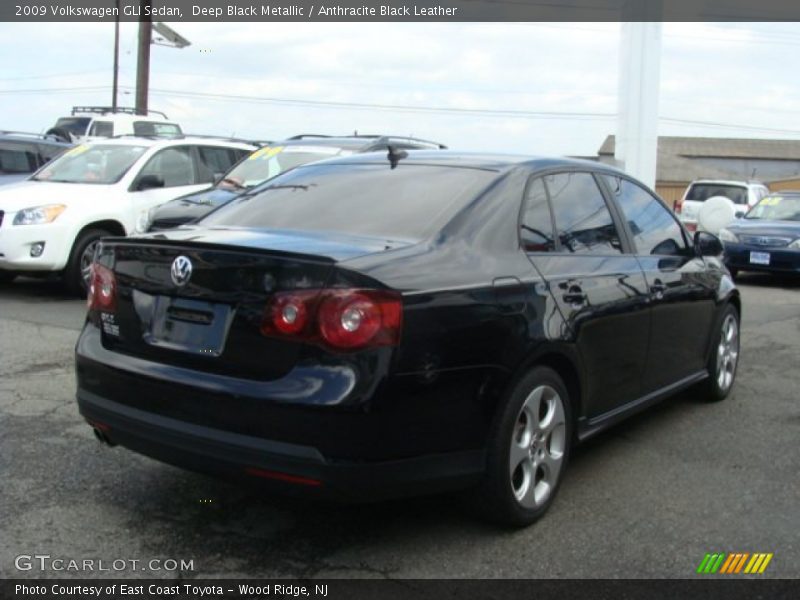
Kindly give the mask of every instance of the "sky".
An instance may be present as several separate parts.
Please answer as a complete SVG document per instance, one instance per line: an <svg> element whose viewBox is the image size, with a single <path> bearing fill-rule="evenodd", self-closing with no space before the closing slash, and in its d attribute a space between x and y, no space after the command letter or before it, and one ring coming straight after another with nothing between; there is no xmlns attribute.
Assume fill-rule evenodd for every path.
<svg viewBox="0 0 800 600"><path fill-rule="evenodd" d="M211 23L167 23L193 44L183 49L152 46L150 107L164 112L190 133L237 136L251 139L276 140L300 133L338 134L379 133L416 136L441 142L454 149L528 154L593 156L616 125L620 23ZM800 53L800 23L664 23L663 30L658 134L719 137L800 138L800 81L796 67ZM113 55L113 23L1 23L0 36L0 129L43 132L75 105L110 105ZM120 105L134 106L137 24L121 24Z"/></svg>

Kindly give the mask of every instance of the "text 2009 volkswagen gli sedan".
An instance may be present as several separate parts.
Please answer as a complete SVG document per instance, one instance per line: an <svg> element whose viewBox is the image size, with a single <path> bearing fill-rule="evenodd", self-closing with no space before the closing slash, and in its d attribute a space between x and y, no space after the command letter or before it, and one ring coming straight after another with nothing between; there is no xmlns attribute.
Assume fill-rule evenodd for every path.
<svg viewBox="0 0 800 600"><path fill-rule="evenodd" d="M78 404L100 438L173 464L226 475L237 475L307 492L359 499L474 487L481 507L496 520L519 525L535 521L553 501L574 443L681 389L700 382L711 400L727 397L735 377L739 345L740 296L720 260L721 243L706 232L690 238L662 202L640 184L616 170L575 160L392 151L322 162L288 171L254 194L246 194L194 226L138 238L104 240L96 255L87 321L77 345Z"/></svg>

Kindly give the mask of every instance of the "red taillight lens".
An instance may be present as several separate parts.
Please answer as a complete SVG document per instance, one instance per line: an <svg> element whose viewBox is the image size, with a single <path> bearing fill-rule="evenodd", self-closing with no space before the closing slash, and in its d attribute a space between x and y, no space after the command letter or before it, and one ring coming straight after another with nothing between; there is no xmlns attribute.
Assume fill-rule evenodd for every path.
<svg viewBox="0 0 800 600"><path fill-rule="evenodd" d="M98 310L106 312L113 312L116 308L116 279L113 271L97 263L93 263L91 267L91 274L89 288L87 292L87 305L89 310Z"/></svg>
<svg viewBox="0 0 800 600"><path fill-rule="evenodd" d="M318 290L276 294L268 309L260 331L266 335L276 334L281 335L296 335L304 333L312 316L316 298L319 294Z"/></svg>
<svg viewBox="0 0 800 600"><path fill-rule="evenodd" d="M264 335L292 339L297 341L320 342L335 349L352 350L368 347L398 345L402 323L402 299L398 293L379 290L349 290L314 290L276 294L266 311L260 329Z"/></svg>
<svg viewBox="0 0 800 600"><path fill-rule="evenodd" d="M674 203L673 208L675 213L677 214L681 214L683 202L682 200L676 200Z"/></svg>

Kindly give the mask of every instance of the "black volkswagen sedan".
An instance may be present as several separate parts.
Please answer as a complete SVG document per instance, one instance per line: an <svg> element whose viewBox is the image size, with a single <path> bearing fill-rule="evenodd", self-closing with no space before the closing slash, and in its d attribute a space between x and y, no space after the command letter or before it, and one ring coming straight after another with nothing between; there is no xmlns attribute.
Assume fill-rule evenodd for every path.
<svg viewBox="0 0 800 600"><path fill-rule="evenodd" d="M315 495L362 500L471 487L477 506L496 521L524 526L542 515L554 500L574 444L682 389L696 384L710 401L724 399L733 387L739 351L740 296L721 260L721 242L705 232L691 239L663 202L635 180L609 167L576 160L397 151L386 154L357 155L299 167L278 177L255 193L245 194L193 226L132 238L106 238L96 252L87 319L76 348L79 409L99 438L172 464Z"/></svg>
<svg viewBox="0 0 800 600"><path fill-rule="evenodd" d="M776 193L765 197L742 218L718 232L725 246L725 262L734 277L739 271L764 271L776 273L800 274L800 191Z"/></svg>

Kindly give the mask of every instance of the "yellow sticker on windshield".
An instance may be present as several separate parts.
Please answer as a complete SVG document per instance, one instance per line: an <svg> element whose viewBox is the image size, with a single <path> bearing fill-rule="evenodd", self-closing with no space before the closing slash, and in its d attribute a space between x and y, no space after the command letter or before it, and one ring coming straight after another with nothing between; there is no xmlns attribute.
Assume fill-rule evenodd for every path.
<svg viewBox="0 0 800 600"><path fill-rule="evenodd" d="M780 204L783 198L779 196L769 197L763 199L761 203L764 206L776 206Z"/></svg>
<svg viewBox="0 0 800 600"><path fill-rule="evenodd" d="M248 160L267 159L272 157L281 152L284 148L283 146L279 146L275 147L266 146L252 153L248 158Z"/></svg>
<svg viewBox="0 0 800 600"><path fill-rule="evenodd" d="M64 156L76 156L88 150L90 148L85 144L81 144L69 150Z"/></svg>

